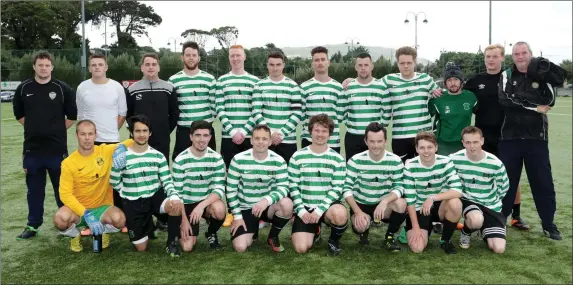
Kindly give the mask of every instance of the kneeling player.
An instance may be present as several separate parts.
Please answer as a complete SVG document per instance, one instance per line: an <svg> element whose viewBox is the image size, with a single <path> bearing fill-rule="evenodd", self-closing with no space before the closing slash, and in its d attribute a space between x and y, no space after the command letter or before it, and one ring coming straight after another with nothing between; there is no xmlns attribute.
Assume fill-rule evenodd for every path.
<svg viewBox="0 0 573 285"><path fill-rule="evenodd" d="M172 193L174 189L167 161L163 154L148 145L149 138L152 132L149 118L143 115L136 115L128 119L129 131L135 142L126 152L125 167L112 167L110 183L114 189L119 192L126 218L126 224L130 239L137 251L145 251L147 248L149 236L154 237L153 220L153 214L159 214L167 213L171 215L181 213L181 203L178 197ZM163 187L171 199L156 199L165 195L153 195Z"/></svg>
<svg viewBox="0 0 573 285"><path fill-rule="evenodd" d="M211 249L220 249L217 233L224 221L226 213L225 204L220 200L224 197L225 189L225 166L222 156L208 146L212 136L210 130L212 125L205 121L196 121L191 124L190 135L191 146L180 153L173 162L173 177L176 193L184 201L185 212L180 233L179 229L180 219L170 224L168 232L168 244L170 248L177 248L176 237L181 233L180 243L183 251L190 252L195 245L199 234L199 223L202 217L210 224L205 234Z"/></svg>
<svg viewBox="0 0 573 285"><path fill-rule="evenodd" d="M463 190L462 204L465 221L460 237L460 247L466 249L470 247L471 232L479 229L484 240L488 243L488 247L496 253L503 253L506 245L506 236L505 217L501 211L502 207L502 200L509 188L509 180L503 163L494 155L482 150L484 142L483 134L479 128L470 125L462 130L462 141L465 149L449 155L462 182Z"/></svg>
<svg viewBox="0 0 573 285"><path fill-rule="evenodd" d="M291 194L297 215L292 225L292 242L297 253L306 253L320 237L320 228L322 221L331 226L331 232L328 242L330 254L337 255L341 252L339 241L347 227L348 219L347 210L339 201L344 183L346 170L345 160L340 154L328 146L328 140L334 129L334 121L325 114L311 116L308 127L312 138L312 144L295 152L289 163L289 175Z"/></svg>
<svg viewBox="0 0 573 285"><path fill-rule="evenodd" d="M437 155L437 140L432 132L420 131L415 138L416 151L419 155L406 162L404 172L404 190L408 208L408 216L406 220L406 225L408 245L414 253L420 253L426 248L432 229L432 222L440 222L444 224L440 244L447 254L457 253L450 239L461 216L462 205L460 199L462 195L462 187L453 164L447 156Z"/></svg>
<svg viewBox="0 0 573 285"><path fill-rule="evenodd" d="M379 123L373 122L366 127L364 139L368 150L354 155L348 162L346 179L343 196L351 208L351 219L354 232L360 235L360 244L364 245L369 243L368 238L369 228L371 219L378 221L383 220L389 224L384 243L385 248L393 252L402 250L394 239L394 235L406 218L406 201L402 198L403 194L402 180L404 167L400 157L385 150L386 136L386 129Z"/></svg>
<svg viewBox="0 0 573 285"><path fill-rule="evenodd" d="M267 242L275 252L285 251L279 240L279 233L288 222L292 214L292 202L288 197L288 180L286 163L282 157L268 149L271 144L271 129L265 125L259 125L253 129L251 139L252 149L240 153L233 157L229 167L227 179L227 199L234 217L231 227L233 246L237 252L245 252L251 245L253 240L257 238L259 229L259 220L272 223L272 227L267 238Z"/></svg>

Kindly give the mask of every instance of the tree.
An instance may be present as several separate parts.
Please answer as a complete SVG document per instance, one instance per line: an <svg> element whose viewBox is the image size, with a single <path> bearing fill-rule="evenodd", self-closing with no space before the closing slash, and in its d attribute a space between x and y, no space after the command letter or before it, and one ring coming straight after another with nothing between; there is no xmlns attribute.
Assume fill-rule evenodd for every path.
<svg viewBox="0 0 573 285"><path fill-rule="evenodd" d="M340 51L337 52L331 56L330 61L330 62L335 63L341 62L342 59L342 55Z"/></svg>
<svg viewBox="0 0 573 285"><path fill-rule="evenodd" d="M239 34L239 30L234 26L225 26L223 27L217 28L213 28L210 32L211 35L216 38L222 49L226 51L235 43L237 39Z"/></svg>
<svg viewBox="0 0 573 285"><path fill-rule="evenodd" d="M55 47L55 39L53 39L55 29L54 20L57 16L55 12L50 7L50 2L27 2L23 1L19 2L5 1L0 1L0 9L2 10L1 29L1 34L2 45L17 49L43 49Z"/></svg>
<svg viewBox="0 0 573 285"><path fill-rule="evenodd" d="M211 33L207 31L196 29L189 29L181 33L181 37L185 38L187 40L193 41L197 43L198 44L200 48L204 48L205 44L207 40L211 35Z"/></svg>
<svg viewBox="0 0 573 285"><path fill-rule="evenodd" d="M567 78L566 78L568 83L572 83L573 81L573 64L572 60L568 59L564 60L560 63L560 66L566 70L567 74Z"/></svg>

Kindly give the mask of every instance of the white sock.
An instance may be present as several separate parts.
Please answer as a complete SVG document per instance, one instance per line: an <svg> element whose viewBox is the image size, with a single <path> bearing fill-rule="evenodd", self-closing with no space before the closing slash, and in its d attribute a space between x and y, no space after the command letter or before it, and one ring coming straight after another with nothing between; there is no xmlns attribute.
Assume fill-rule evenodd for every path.
<svg viewBox="0 0 573 285"><path fill-rule="evenodd" d="M75 223L72 223L71 227L64 231L60 231L61 234L65 236L68 236L73 238L77 237L80 233L78 229L77 228Z"/></svg>
<svg viewBox="0 0 573 285"><path fill-rule="evenodd" d="M104 224L104 233L115 233L120 231L120 229L115 228L113 225L109 224Z"/></svg>

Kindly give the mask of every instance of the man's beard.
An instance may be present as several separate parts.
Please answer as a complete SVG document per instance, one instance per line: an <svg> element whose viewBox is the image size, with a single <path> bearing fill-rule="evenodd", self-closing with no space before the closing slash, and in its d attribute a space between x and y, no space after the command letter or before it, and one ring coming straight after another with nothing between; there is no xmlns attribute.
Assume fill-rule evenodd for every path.
<svg viewBox="0 0 573 285"><path fill-rule="evenodd" d="M197 68L198 64L198 63L193 64L195 65L190 65L186 63L184 63L185 67L189 70L193 70Z"/></svg>

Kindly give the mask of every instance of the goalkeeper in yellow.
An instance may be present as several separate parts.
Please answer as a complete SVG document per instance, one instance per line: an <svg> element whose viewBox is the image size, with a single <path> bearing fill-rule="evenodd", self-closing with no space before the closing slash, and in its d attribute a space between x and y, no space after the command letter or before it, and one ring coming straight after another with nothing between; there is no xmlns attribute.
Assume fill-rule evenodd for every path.
<svg viewBox="0 0 573 285"><path fill-rule="evenodd" d="M102 234L102 248L107 248L109 244L109 233L120 231L125 225L126 218L123 212L113 205L113 192L109 182L112 163L117 164L125 163L125 150L135 143L131 138L119 144L110 144L94 145L96 134L96 126L91 120L82 120L76 124L76 136L78 143L78 149L62 161L59 193L64 206L57 211L54 217L54 223L62 235L72 237L70 247L73 252L81 252L83 248L80 231L88 226L94 235Z"/></svg>

